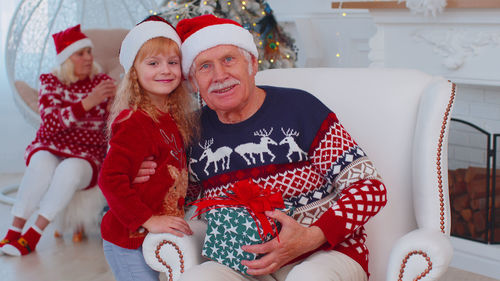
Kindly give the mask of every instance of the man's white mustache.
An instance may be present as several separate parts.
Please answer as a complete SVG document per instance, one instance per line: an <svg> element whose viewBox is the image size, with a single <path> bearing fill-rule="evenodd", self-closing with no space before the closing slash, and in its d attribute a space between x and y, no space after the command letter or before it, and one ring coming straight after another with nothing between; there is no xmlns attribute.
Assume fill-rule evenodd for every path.
<svg viewBox="0 0 500 281"><path fill-rule="evenodd" d="M209 87L208 92L216 91L224 89L235 85L239 85L240 83L240 81L239 80L232 78L234 79L227 80L223 82L218 82L212 83Z"/></svg>

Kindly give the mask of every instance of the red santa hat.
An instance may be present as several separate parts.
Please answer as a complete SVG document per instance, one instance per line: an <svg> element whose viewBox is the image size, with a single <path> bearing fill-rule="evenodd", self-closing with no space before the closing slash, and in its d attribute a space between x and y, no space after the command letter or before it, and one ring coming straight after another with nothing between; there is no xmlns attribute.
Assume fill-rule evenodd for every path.
<svg viewBox="0 0 500 281"><path fill-rule="evenodd" d="M166 20L158 16L150 16L130 30L122 42L119 57L120 63L123 67L126 73L129 71L132 66L138 52L144 43L151 39L158 37L162 37L170 39L175 42L180 49L181 41L174 27Z"/></svg>
<svg viewBox="0 0 500 281"><path fill-rule="evenodd" d="M188 77L189 71L193 62L197 55L206 50L219 45L233 45L241 48L249 52L257 58L258 54L257 48L251 33L236 22L228 19L218 18L213 15L203 15L188 19L182 19L177 25L177 31L182 41L181 51L182 53L182 68L184 76Z"/></svg>
<svg viewBox="0 0 500 281"><path fill-rule="evenodd" d="M56 33L52 35L54 42L57 54L56 59L59 65L60 65L67 59L75 52L83 48L88 47L93 47L91 40L80 30L80 24L69 28L60 32Z"/></svg>

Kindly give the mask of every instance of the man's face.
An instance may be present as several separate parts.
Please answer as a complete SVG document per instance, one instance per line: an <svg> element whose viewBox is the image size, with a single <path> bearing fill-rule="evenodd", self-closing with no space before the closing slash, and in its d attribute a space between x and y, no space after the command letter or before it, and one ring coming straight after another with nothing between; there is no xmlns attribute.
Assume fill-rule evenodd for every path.
<svg viewBox="0 0 500 281"><path fill-rule="evenodd" d="M256 101L254 77L258 66L256 60L252 58L250 63L237 46L230 45L219 45L200 53L194 60L192 74L202 98L212 110L216 111L218 115L230 113L242 114L248 109L255 105ZM249 73L249 65L251 62L251 73Z"/></svg>

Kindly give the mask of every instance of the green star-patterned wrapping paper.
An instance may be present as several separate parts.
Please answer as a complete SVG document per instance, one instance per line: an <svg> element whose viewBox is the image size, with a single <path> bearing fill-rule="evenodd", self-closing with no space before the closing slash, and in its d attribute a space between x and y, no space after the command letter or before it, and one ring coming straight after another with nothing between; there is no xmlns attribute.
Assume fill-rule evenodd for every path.
<svg viewBox="0 0 500 281"><path fill-rule="evenodd" d="M240 207L223 207L208 211L205 215L208 222L206 235L202 251L202 255L212 260L225 265L246 275L247 267L241 264L241 260L254 260L258 255L246 252L240 248L244 245L259 244L264 242L260 238L256 224L252 217L248 212L246 208ZM265 238L265 242L271 240L274 236L269 235Z"/></svg>

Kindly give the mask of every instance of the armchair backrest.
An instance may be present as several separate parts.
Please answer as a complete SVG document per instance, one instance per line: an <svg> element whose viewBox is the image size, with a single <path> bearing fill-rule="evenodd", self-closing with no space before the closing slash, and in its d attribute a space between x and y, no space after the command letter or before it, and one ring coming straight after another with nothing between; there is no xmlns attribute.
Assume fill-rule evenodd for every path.
<svg viewBox="0 0 500 281"><path fill-rule="evenodd" d="M338 68L297 68L293 69L277 69L261 71L256 76L256 85L270 85L303 89L315 95L337 115L343 125L373 161L387 188L388 196L388 205L366 225L368 237L367 242L370 253L370 280L385 280L386 269L393 244L402 236L417 228L429 228L448 234L450 230L447 167L447 135L451 110L454 98L453 84L440 77L435 77L418 71L405 69L382 69L368 68L360 69Z"/></svg>

